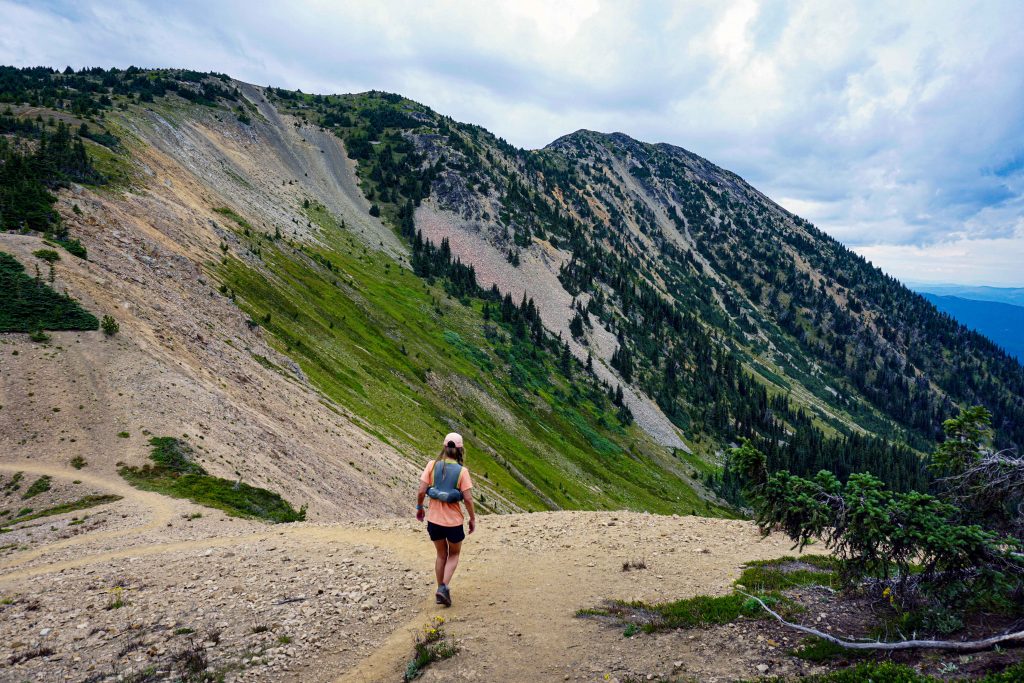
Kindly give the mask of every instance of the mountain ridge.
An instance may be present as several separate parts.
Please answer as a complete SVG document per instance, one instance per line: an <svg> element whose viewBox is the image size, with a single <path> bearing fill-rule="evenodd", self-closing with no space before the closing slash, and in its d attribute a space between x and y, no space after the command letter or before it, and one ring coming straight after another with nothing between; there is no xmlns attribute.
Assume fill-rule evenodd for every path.
<svg viewBox="0 0 1024 683"><path fill-rule="evenodd" d="M312 289L338 278L339 268L358 274L334 285L354 301L366 299L357 287L394 285L361 268L371 262L386 272L396 264L444 292L460 315L483 316L484 322L437 332L447 340L429 353L450 356L453 350L504 368L493 385L471 388L454 373L454 385L488 405L483 414L502 415L487 399L502 390L514 400L524 351L557 390L547 397L538 385L528 411L556 409L576 379L594 387L583 423L568 414L570 429L584 436L575 468L591 466L584 452L628 444L633 419L660 448L643 445L658 470L698 477L725 493L729 484L720 481L722 449L742 438L758 439L774 465L800 470L828 467L843 473L867 467L888 469L898 486L920 485L919 457L957 401L989 403L1008 444L1020 439L1024 373L983 339L949 324L898 284L734 174L678 146L638 142L624 134L575 131L534 152L517 149L478 126L459 123L394 94L313 95L246 84L221 76L171 70L99 71L81 74L8 72L4 77L40 104L68 89L91 93L82 108L93 120L155 146L221 195L203 210L231 210L213 221L225 253L204 266L255 322L265 317L272 342L338 398L353 390L336 378L353 376L334 354L343 346L362 354L331 313L330 289ZM385 392L378 399L349 394L342 402L366 419L392 421L384 406L391 391L448 393L445 380L409 366L404 390L375 368L355 384ZM521 452L500 466L524 495L551 503L562 494L533 457ZM455 416L440 406L431 429L469 424L479 408ZM255 160L261 143L276 151L265 162L280 184L275 189ZM524 413L534 439L546 439L542 422ZM376 331L398 327L375 313L366 319ZM387 361L404 367L401 349L385 350ZM934 364L940 349L951 355L952 366ZM356 242L385 256L359 255ZM412 441L426 443L422 424ZM270 276L271 290L252 275Z"/></svg>

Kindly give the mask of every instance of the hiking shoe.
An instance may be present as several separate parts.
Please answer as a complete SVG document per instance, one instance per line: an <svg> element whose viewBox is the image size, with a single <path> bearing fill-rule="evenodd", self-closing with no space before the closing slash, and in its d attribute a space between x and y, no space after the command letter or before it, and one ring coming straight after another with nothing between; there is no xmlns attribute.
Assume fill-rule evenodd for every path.
<svg viewBox="0 0 1024 683"><path fill-rule="evenodd" d="M437 602L446 606L451 606L452 603L449 588L443 584L437 589L436 596Z"/></svg>

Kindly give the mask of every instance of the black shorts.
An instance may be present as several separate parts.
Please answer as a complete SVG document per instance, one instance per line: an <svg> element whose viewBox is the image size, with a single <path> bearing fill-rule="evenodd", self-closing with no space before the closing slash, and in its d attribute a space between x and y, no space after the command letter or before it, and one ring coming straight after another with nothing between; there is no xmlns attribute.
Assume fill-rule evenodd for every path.
<svg viewBox="0 0 1024 683"><path fill-rule="evenodd" d="M429 536L432 541L446 540L451 543L461 543L465 538L465 532L462 525L456 526L444 526L428 522L427 529Z"/></svg>

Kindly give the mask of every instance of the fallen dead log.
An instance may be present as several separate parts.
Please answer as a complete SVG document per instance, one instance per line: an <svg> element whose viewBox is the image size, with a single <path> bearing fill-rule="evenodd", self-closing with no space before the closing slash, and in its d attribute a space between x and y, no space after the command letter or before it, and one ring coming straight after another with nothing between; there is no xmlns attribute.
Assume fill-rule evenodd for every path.
<svg viewBox="0 0 1024 683"><path fill-rule="evenodd" d="M790 622L773 610L759 598L739 590L738 593L754 600L769 614L784 626L816 637L847 649L862 650L875 650L890 651L916 649L948 650L958 652L975 652L989 649L998 645L1006 643L1024 641L1024 631L1003 634L976 641L907 640L894 642L870 641L853 641L840 638L813 628Z"/></svg>

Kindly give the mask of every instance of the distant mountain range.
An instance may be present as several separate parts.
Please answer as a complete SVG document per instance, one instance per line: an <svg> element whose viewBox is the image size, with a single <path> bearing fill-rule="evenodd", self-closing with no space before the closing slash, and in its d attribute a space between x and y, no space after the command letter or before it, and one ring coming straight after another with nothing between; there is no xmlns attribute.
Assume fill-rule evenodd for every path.
<svg viewBox="0 0 1024 683"><path fill-rule="evenodd" d="M938 296L948 296L971 300L997 302L1019 306L1024 306L1024 287L1015 287L1011 288L949 284L929 284L907 283L909 288L922 294L926 293Z"/></svg>
<svg viewBox="0 0 1024 683"><path fill-rule="evenodd" d="M922 292L923 296L941 311L948 314L966 326L988 337L1020 360L1024 360L1024 305L1015 305L995 300L976 300L962 296L940 295L928 292ZM984 290L992 296L1024 296L1024 289L965 287L960 287L967 291ZM954 290L955 285L944 286Z"/></svg>

